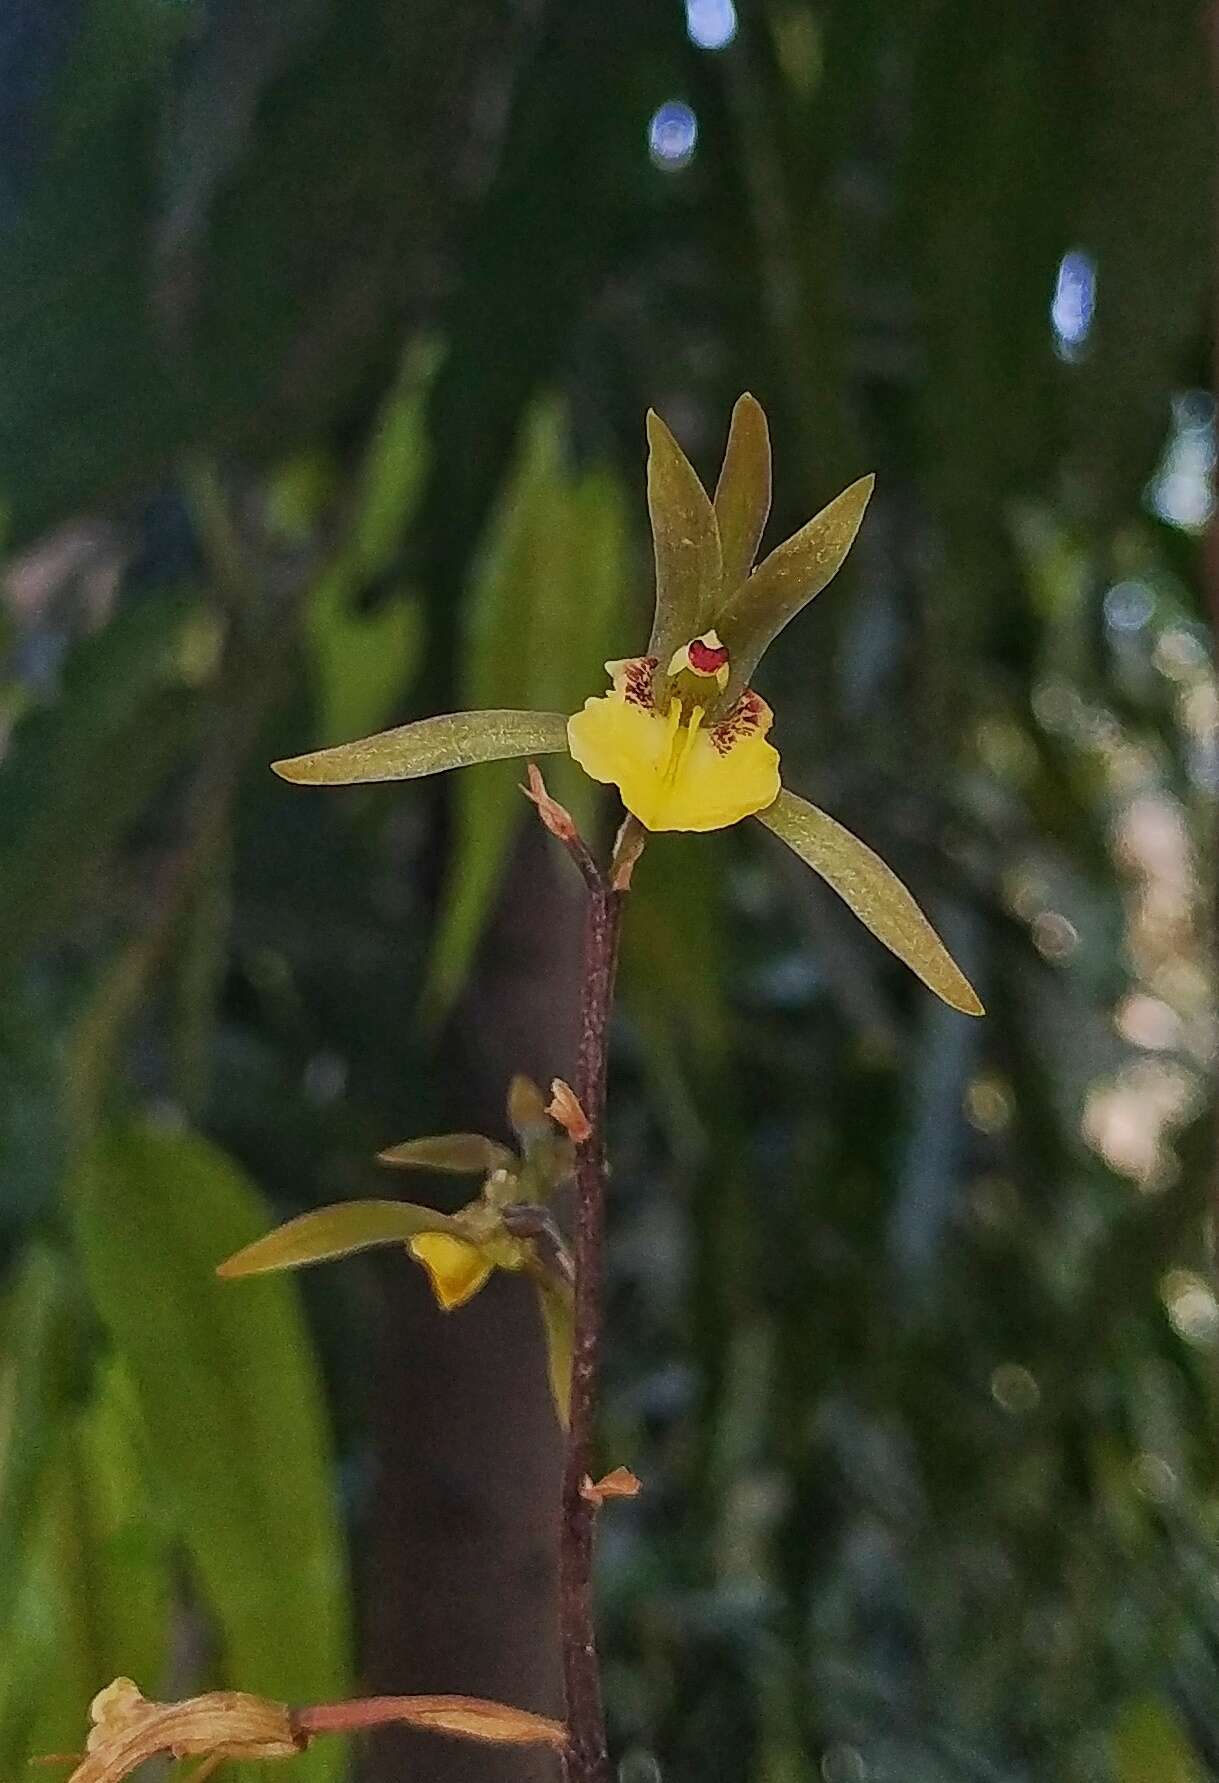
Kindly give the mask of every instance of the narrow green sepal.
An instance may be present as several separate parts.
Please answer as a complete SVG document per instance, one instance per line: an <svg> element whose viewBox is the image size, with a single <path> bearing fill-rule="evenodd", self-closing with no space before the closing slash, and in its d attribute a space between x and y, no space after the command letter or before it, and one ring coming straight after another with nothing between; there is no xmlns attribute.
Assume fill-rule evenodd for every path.
<svg viewBox="0 0 1219 1783"><path fill-rule="evenodd" d="M388 1200L364 1200L332 1205L303 1214L243 1248L217 1267L217 1274L226 1278L244 1277L331 1260L374 1246L406 1243L411 1237L430 1232L463 1236L463 1229L453 1218L431 1209Z"/></svg>
<svg viewBox="0 0 1219 1783"><path fill-rule="evenodd" d="M782 840L831 886L882 944L913 971L944 1002L961 1012L975 1017L984 1014L983 1005L908 890L878 855L825 812L785 790L771 806L757 814L758 820Z"/></svg>
<svg viewBox="0 0 1219 1783"><path fill-rule="evenodd" d="M539 1086L525 1074L516 1072L511 1079L507 1097L507 1116L512 1129L523 1146L540 1131L554 1131L547 1113L547 1098Z"/></svg>
<svg viewBox="0 0 1219 1783"><path fill-rule="evenodd" d="M744 393L734 406L725 453L713 503L721 542L723 599L727 600L750 573L770 511L772 490L772 464L768 424L762 407L750 393Z"/></svg>
<svg viewBox="0 0 1219 1783"><path fill-rule="evenodd" d="M271 767L281 778L297 784L338 785L406 780L483 762L566 751L567 743L566 716L544 712L496 710L439 715L325 750L275 762Z"/></svg>
<svg viewBox="0 0 1219 1783"><path fill-rule="evenodd" d="M657 658L662 675L675 650L710 627L712 612L721 597L721 547L715 511L699 478L667 426L653 410L646 416L649 448L647 488L656 566L656 609L647 654Z"/></svg>
<svg viewBox="0 0 1219 1783"><path fill-rule="evenodd" d="M856 536L874 486L875 477L870 474L854 482L789 539L769 554L747 580L728 593L724 606L714 617L714 627L729 650L732 674L725 696L726 709L750 680L761 657L778 633L826 586L840 568Z"/></svg>
<svg viewBox="0 0 1219 1783"><path fill-rule="evenodd" d="M468 1132L419 1138L389 1147L378 1154L378 1161L387 1165L460 1174L488 1174L514 1165L516 1161L510 1149L484 1136Z"/></svg>
<svg viewBox="0 0 1219 1783"><path fill-rule="evenodd" d="M571 1285L537 1269L533 1274L543 1326L546 1347L549 1383L557 1417L564 1431L569 1427L572 1362L574 1343L574 1299Z"/></svg>

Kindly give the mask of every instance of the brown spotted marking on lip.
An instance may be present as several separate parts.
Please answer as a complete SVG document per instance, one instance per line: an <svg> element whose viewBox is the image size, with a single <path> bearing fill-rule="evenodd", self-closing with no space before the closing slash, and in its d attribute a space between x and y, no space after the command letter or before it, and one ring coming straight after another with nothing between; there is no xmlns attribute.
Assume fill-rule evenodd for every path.
<svg viewBox="0 0 1219 1783"><path fill-rule="evenodd" d="M653 677L658 664L658 658L646 656L627 660L624 669L623 694L627 701L650 710L655 710L652 688Z"/></svg>
<svg viewBox="0 0 1219 1783"><path fill-rule="evenodd" d="M726 716L710 730L711 741L719 754L726 755L736 741L749 733L767 728L767 722L772 716L767 703L751 689L745 689Z"/></svg>

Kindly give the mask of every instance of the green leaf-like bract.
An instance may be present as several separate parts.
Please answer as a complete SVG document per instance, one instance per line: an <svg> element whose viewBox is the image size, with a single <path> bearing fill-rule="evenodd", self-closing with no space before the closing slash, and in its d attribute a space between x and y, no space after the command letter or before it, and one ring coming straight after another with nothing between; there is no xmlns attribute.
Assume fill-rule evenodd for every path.
<svg viewBox="0 0 1219 1783"><path fill-rule="evenodd" d="M367 738L271 764L280 777L297 784L338 785L405 780L488 761L562 752L567 748L566 716L554 713L506 710L448 714L421 720Z"/></svg>
<svg viewBox="0 0 1219 1783"><path fill-rule="evenodd" d="M410 1238L424 1232L461 1232L452 1217L420 1206L389 1200L361 1200L328 1206L306 1213L245 1246L219 1264L216 1273L226 1278L258 1275L340 1258L360 1250L388 1244L405 1244Z"/></svg>
<svg viewBox="0 0 1219 1783"><path fill-rule="evenodd" d="M770 511L772 487L771 454L768 426L763 408L751 394L745 392L734 406L722 468L715 492L714 507L722 549L722 589L727 600L750 573Z"/></svg>
<svg viewBox="0 0 1219 1783"><path fill-rule="evenodd" d="M557 1417L564 1430L569 1426L571 1375L574 1340L574 1305L572 1292L569 1286L538 1270L534 1275L545 1336L549 1380Z"/></svg>
<svg viewBox="0 0 1219 1783"><path fill-rule="evenodd" d="M841 567L859 528L876 479L871 474L854 482L789 539L769 554L747 580L737 585L714 620L716 630L730 653L732 677L724 698L726 708L752 676L758 662L777 634L824 588Z"/></svg>
<svg viewBox="0 0 1219 1783"><path fill-rule="evenodd" d="M877 854L826 813L785 790L772 805L756 816L820 875L879 940L950 1006L969 1015L982 1015L984 1007L908 890Z"/></svg>
<svg viewBox="0 0 1219 1783"><path fill-rule="evenodd" d="M720 598L722 581L720 540L715 512L699 478L667 426L652 410L646 419L649 448L647 487L656 565L656 610L647 654L656 657L663 674L675 650L710 627L715 606Z"/></svg>
<svg viewBox="0 0 1219 1783"><path fill-rule="evenodd" d="M572 465L564 406L551 398L535 403L522 429L515 464L483 539L464 592L457 660L456 706L469 712L497 705L536 712L574 712L605 688L605 660L625 656L631 648L626 504L613 474L590 466L577 473ZM448 855L437 923L421 999L425 1019L431 1026L448 1014L467 979L519 831L529 820L511 761L460 776L453 792ZM573 761L561 757L548 766L550 788L583 830L592 825L600 794Z"/></svg>
<svg viewBox="0 0 1219 1783"><path fill-rule="evenodd" d="M514 1155L508 1148L484 1136L470 1133L422 1137L387 1148L378 1154L378 1161L389 1165L463 1174L487 1174L515 1163ZM353 1203L352 1206L369 1204Z"/></svg>

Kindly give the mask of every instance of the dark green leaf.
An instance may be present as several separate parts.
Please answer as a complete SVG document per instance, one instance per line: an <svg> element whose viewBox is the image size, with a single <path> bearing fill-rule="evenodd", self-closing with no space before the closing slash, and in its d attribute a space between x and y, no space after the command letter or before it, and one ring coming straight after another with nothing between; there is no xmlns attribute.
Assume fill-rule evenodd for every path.
<svg viewBox="0 0 1219 1783"><path fill-rule="evenodd" d="M7 1298L0 1323L0 1531L0 1632L8 1625L21 1572L19 1559L37 1513L45 1472L56 1455L63 1425L80 1387L82 1336L79 1326L71 1271L61 1257L37 1242L27 1248Z"/></svg>
<svg viewBox="0 0 1219 1783"><path fill-rule="evenodd" d="M1180 1715L1170 1702L1153 1697L1145 1697L1127 1703L1121 1713L1112 1740L1115 1783L1203 1783L1207 1772L1192 1744Z"/></svg>
<svg viewBox="0 0 1219 1783"><path fill-rule="evenodd" d="M115 844L190 744L198 711L197 683L210 669L217 643L215 622L193 602L163 594L122 611L98 636L80 644L69 661L60 695L52 705L34 712L17 727L0 780L0 965L7 974L17 956L58 931L70 919Z"/></svg>
<svg viewBox="0 0 1219 1783"><path fill-rule="evenodd" d="M606 688L605 659L630 647L624 628L625 520L619 487L610 476L594 470L576 481L566 463L564 415L554 402L540 402L529 418L514 469L494 518L469 591L468 623L459 679L459 697L472 708L505 699L526 708L571 712ZM466 978L512 843L529 811L518 792L519 773L494 767L463 777L454 789L454 836L424 1002L432 1021L449 1009ZM580 825L587 825L595 807L595 788L566 758L547 770L555 791Z"/></svg>

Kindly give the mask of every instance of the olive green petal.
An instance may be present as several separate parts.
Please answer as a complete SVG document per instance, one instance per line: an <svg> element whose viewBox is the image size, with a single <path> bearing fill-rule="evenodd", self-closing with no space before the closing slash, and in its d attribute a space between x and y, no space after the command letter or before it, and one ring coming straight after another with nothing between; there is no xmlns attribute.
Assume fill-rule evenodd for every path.
<svg viewBox="0 0 1219 1783"><path fill-rule="evenodd" d="M275 762L272 769L282 778L296 784L337 785L405 780L488 761L563 752L567 749L567 719L562 714L509 710L492 710L436 716L325 750Z"/></svg>
<svg viewBox="0 0 1219 1783"><path fill-rule="evenodd" d="M715 512L699 478L666 425L653 410L646 416L649 450L647 488L656 566L656 609L647 655L657 656L662 674L676 649L708 629L721 593L721 550Z"/></svg>
<svg viewBox="0 0 1219 1783"><path fill-rule="evenodd" d="M848 487L794 535L768 555L748 579L736 587L714 619L715 628L730 654L733 675L725 695L726 707L749 682L760 659L779 631L828 584L841 566L855 538L874 485L874 476L868 474Z"/></svg>
<svg viewBox="0 0 1219 1783"><path fill-rule="evenodd" d="M459 1174L489 1174L495 1170L508 1168L516 1162L514 1155L508 1148L484 1136L470 1133L457 1133L423 1137L397 1144L380 1152L377 1161L387 1165Z"/></svg>
<svg viewBox="0 0 1219 1783"><path fill-rule="evenodd" d="M984 1007L906 887L876 853L826 813L784 789L773 805L755 815L826 881L873 934L947 1004L966 1015L980 1016Z"/></svg>
<svg viewBox="0 0 1219 1783"><path fill-rule="evenodd" d="M461 1227L449 1216L430 1209L396 1201L360 1200L324 1207L302 1215L249 1244L217 1267L217 1274L226 1278L244 1277L336 1259L375 1246L402 1244L422 1233L461 1233Z"/></svg>
<svg viewBox="0 0 1219 1783"><path fill-rule="evenodd" d="M770 510L772 489L771 451L767 419L761 406L751 394L745 392L734 406L724 459L713 500L722 549L722 588L728 598L751 571Z"/></svg>

